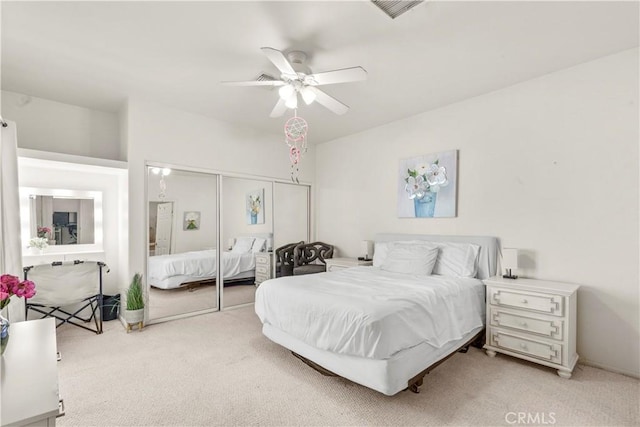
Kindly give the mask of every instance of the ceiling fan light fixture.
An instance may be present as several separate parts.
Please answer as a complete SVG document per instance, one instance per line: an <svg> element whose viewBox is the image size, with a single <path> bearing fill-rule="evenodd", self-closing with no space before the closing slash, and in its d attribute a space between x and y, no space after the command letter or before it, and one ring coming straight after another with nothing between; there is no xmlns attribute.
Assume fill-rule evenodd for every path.
<svg viewBox="0 0 640 427"><path fill-rule="evenodd" d="M283 86L278 90L278 92L281 99L287 100L294 94L295 90L295 89L291 84L287 84Z"/></svg>
<svg viewBox="0 0 640 427"><path fill-rule="evenodd" d="M311 89L307 87L303 87L300 92L303 99L306 105L311 105L309 104L313 103L316 98L316 94Z"/></svg>
<svg viewBox="0 0 640 427"><path fill-rule="evenodd" d="M287 108L292 109L296 109L298 105L297 95L298 94L294 91L291 96L287 99L285 104Z"/></svg>

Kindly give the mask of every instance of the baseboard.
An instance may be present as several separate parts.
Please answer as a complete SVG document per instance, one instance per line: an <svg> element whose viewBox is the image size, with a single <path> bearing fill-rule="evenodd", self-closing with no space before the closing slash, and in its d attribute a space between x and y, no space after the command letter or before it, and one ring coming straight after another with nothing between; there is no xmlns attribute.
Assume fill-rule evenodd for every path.
<svg viewBox="0 0 640 427"><path fill-rule="evenodd" d="M612 367L604 364L585 359L581 357L578 364L584 365L601 369L611 372L635 378L640 380L640 372L634 372Z"/></svg>

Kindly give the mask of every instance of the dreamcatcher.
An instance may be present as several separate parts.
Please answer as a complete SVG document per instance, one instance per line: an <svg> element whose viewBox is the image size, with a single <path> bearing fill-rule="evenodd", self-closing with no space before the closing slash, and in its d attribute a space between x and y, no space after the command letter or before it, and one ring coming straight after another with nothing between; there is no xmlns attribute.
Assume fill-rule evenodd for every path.
<svg viewBox="0 0 640 427"><path fill-rule="evenodd" d="M285 136L285 140L289 148L289 156L291 164L291 180L294 182L299 183L298 177L299 169L298 165L302 157L307 151L307 139L308 123L302 118L297 116L297 110L295 110L294 117L290 118L285 124L284 128Z"/></svg>

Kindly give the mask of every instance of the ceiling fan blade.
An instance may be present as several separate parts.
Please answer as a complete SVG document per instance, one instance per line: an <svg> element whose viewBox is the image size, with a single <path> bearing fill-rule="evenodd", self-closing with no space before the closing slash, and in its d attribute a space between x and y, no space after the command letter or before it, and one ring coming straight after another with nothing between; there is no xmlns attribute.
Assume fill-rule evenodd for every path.
<svg viewBox="0 0 640 427"><path fill-rule="evenodd" d="M317 102L336 114L341 115L346 113L349 109L349 107L321 90L313 86L307 86L307 88L311 90L316 95L315 102Z"/></svg>
<svg viewBox="0 0 640 427"><path fill-rule="evenodd" d="M291 65L282 52L273 48L267 47L262 47L261 49L267 57L278 69L283 74L291 75L296 76L297 74Z"/></svg>
<svg viewBox="0 0 640 427"><path fill-rule="evenodd" d="M254 80L250 81L224 81L220 83L227 86L284 86L285 82L278 80L263 80L261 81Z"/></svg>
<svg viewBox="0 0 640 427"><path fill-rule="evenodd" d="M307 76L305 82L311 85L322 85L335 84L349 82L367 80L367 73L365 69L360 66L312 74Z"/></svg>
<svg viewBox="0 0 640 427"><path fill-rule="evenodd" d="M275 118L279 117L283 115L287 109L286 104L285 106L286 100L282 99L283 98L278 98L278 101L270 114L270 117Z"/></svg>

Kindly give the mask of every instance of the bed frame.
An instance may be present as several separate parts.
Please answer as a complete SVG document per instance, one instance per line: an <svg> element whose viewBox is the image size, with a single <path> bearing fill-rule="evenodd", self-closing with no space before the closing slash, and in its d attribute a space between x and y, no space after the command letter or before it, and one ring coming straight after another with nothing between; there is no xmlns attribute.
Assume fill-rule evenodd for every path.
<svg viewBox="0 0 640 427"><path fill-rule="evenodd" d="M341 369L343 366L339 355L331 355L323 351L314 351L308 346L289 336L285 333L265 324L262 332L273 341L290 350L293 355L323 375L341 377L377 390L385 394L391 395L396 393L389 393L355 380L360 374ZM376 234L375 242L418 240L437 242L448 242L471 243L480 246L477 277L482 280L495 275L497 271L497 262L499 255L499 241L496 237L472 236L422 235L417 234ZM409 390L415 393L419 393L419 388L423 383L424 377L431 371L458 352L466 353L470 345L481 349L484 344L485 336L485 327L473 331L456 343L451 343L448 349L430 361L425 361L426 367L421 370L419 364L412 366L414 372L419 372L407 379L405 390ZM324 367L323 362L345 372L342 375ZM354 361L344 363L355 369ZM390 365L385 365L384 372L392 370ZM407 351L415 354L418 349L414 348ZM395 390L402 390L401 384ZM313 358L324 360L319 362ZM307 357L300 354L307 353Z"/></svg>
<svg viewBox="0 0 640 427"><path fill-rule="evenodd" d="M418 374L408 380L407 387L404 391L409 390L414 393L420 393L419 387L422 386L424 377L434 369L458 352L463 353L467 353L469 346L472 345L477 348L481 349L483 347L485 339L485 327L483 329L462 345L441 359L433 363ZM291 352L293 355L318 372L325 376L338 377L345 378L326 369L312 361L292 351Z"/></svg>

